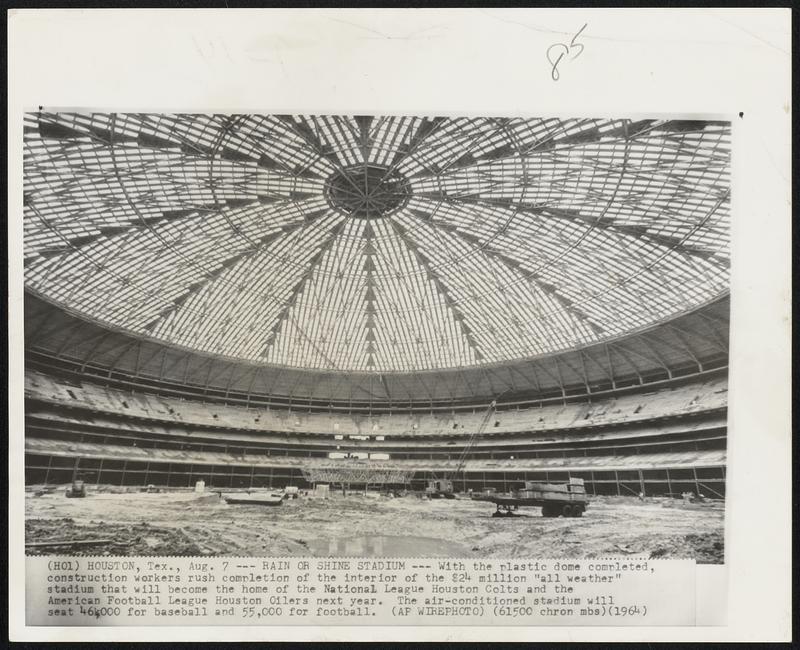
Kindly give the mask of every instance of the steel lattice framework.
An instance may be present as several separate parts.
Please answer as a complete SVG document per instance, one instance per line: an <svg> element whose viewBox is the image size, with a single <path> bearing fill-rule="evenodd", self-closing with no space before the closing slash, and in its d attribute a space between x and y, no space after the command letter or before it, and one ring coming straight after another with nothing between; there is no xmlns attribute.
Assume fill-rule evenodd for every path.
<svg viewBox="0 0 800 650"><path fill-rule="evenodd" d="M230 359L295 368L386 373L477 366L546 355L611 339L659 323L723 295L728 290L730 124L705 121L599 119L532 119L238 115L92 114L40 112L26 115L24 173L25 277L28 290L92 320L141 336Z"/></svg>
<svg viewBox="0 0 800 650"><path fill-rule="evenodd" d="M402 469L367 465L337 464L339 465L323 465L303 467L301 471L305 480L311 483L329 483L335 485L406 485L410 480L415 472L415 470Z"/></svg>

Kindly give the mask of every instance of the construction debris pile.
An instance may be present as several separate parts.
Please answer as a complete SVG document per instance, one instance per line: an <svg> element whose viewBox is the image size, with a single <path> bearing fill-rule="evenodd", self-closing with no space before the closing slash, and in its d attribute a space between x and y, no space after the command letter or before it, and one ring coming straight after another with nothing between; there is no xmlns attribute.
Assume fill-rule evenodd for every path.
<svg viewBox="0 0 800 650"><path fill-rule="evenodd" d="M201 549L179 528L152 526L146 522L126 524L100 522L91 520L87 523L77 523L73 518L60 518L56 519L30 519L25 522L26 555L64 554L69 555L115 555L126 556L159 555L175 556L180 555L191 556L201 554Z"/></svg>

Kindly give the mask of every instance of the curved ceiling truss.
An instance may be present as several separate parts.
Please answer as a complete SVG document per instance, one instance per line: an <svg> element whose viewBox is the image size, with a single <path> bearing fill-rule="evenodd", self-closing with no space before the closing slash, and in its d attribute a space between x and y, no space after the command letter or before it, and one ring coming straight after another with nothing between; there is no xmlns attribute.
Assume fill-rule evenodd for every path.
<svg viewBox="0 0 800 650"><path fill-rule="evenodd" d="M72 311L117 329L224 358L268 366L329 371L389 373L487 366L580 348L654 326L727 293L729 274L729 174L730 126L728 122L606 119L527 119L337 116L39 113L26 115L24 139L25 280L27 289Z"/></svg>
<svg viewBox="0 0 800 650"><path fill-rule="evenodd" d="M131 389L176 394L197 399L217 399L254 404L269 404L326 409L362 410L472 406L497 398L504 403L580 396L591 398L592 393L650 384L727 368L729 339L729 297L723 297L674 319L635 334L575 350L536 359L456 370L438 370L410 373L343 373L274 367L222 359L110 329L70 313L34 295L26 294L25 309L27 366L52 373L60 371L90 381L123 385Z"/></svg>

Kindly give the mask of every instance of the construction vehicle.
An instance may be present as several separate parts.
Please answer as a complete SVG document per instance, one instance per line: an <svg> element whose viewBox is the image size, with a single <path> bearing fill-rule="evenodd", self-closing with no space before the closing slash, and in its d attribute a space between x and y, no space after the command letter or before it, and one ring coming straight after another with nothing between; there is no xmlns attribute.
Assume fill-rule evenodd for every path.
<svg viewBox="0 0 800 650"><path fill-rule="evenodd" d="M523 488L503 494L499 493L474 495L473 500L493 502L497 506L493 517L508 516L514 516L514 512L521 507L541 507L543 517L581 517L586 508L588 502L583 479L571 478L567 483L561 484L526 481Z"/></svg>
<svg viewBox="0 0 800 650"><path fill-rule="evenodd" d="M84 481L79 479L72 480L72 485L66 488L65 495L68 498L82 498L86 497L86 487Z"/></svg>
<svg viewBox="0 0 800 650"><path fill-rule="evenodd" d="M455 497L452 480L446 479L435 479L429 481L425 491L428 498L435 499L441 498L454 499Z"/></svg>
<svg viewBox="0 0 800 650"><path fill-rule="evenodd" d="M477 428L469 437L457 460L456 467L441 479L434 478L428 482L425 492L426 496L431 499L445 498L448 499L456 499L453 482L455 478L462 470L465 464L469 452L475 443L485 430L492 415L495 411L496 405L496 400L493 400L487 409L482 420Z"/></svg>
<svg viewBox="0 0 800 650"><path fill-rule="evenodd" d="M80 479L79 466L80 459L79 458L75 460L73 468L71 485L66 488L65 495L68 498L82 498L86 497L86 488L84 480Z"/></svg>

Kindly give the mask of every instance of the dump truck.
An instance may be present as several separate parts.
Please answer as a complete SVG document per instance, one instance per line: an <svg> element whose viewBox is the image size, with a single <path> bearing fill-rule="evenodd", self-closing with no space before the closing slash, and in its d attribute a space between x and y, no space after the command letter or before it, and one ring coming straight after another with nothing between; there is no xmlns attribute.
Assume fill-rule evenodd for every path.
<svg viewBox="0 0 800 650"><path fill-rule="evenodd" d="M522 489L512 491L508 493L484 494L473 495L473 500L493 502L496 506L495 517L504 516L513 516L514 512L521 507L540 507L544 517L581 517L586 509L588 502L583 479L572 478L566 483L553 483L526 481Z"/></svg>

